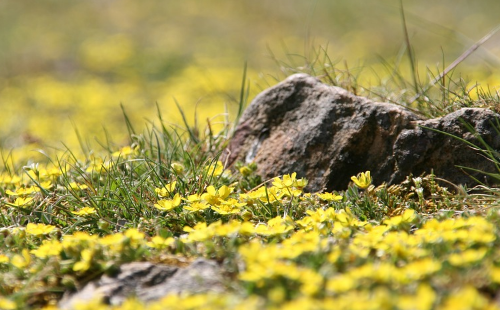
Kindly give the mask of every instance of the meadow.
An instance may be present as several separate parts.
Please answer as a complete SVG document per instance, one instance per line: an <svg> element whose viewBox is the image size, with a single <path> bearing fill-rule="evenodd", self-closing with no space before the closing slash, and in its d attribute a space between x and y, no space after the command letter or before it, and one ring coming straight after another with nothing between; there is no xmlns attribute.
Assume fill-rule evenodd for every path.
<svg viewBox="0 0 500 310"><path fill-rule="evenodd" d="M307 72L332 85L342 86L353 93L406 106L427 117L441 116L462 107L480 107L500 111L500 35L495 33L500 2L483 0L471 6L467 1L433 1L405 2L404 19L399 4L392 1L274 1L230 2L219 0L201 2L117 1L51 2L10 1L0 4L0 108L0 148L2 159L0 179L0 309L55 309L63 293L77 288L126 262L143 261L174 264L204 257L218 261L225 271L227 292L169 296L147 305L131 297L122 305L109 306L98 299L79 305L80 309L500 309L500 225L499 192L495 184L466 188L458 184L446 188L433 175L409 176L402 184L373 186L369 171L360 171L343 191L311 193L304 191L308 181L293 173L262 181L252 164L227 168L218 158L229 140L240 112L258 92L295 72ZM499 162L497 151L478 145L495 163ZM467 50L472 54L440 75ZM473 51L474 44L490 33L489 38ZM485 171L497 176L500 171Z"/></svg>

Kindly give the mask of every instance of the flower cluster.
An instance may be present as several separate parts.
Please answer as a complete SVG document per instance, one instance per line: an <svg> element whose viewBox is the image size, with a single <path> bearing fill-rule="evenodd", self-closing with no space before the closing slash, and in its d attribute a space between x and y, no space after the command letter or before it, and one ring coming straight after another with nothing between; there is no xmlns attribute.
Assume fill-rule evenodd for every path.
<svg viewBox="0 0 500 310"><path fill-rule="evenodd" d="M71 169L55 171L38 168L29 170L31 178L3 175L2 180L5 189L7 210L34 210L39 206L47 206L48 192L94 203L68 209L62 214L53 211L52 216L59 219L48 224L39 221L12 228L3 228L0 238L8 247L0 251L0 272L10 275L0 280L0 288L9 295L46 286L48 267L57 270L52 281L58 285L74 286L76 280L90 274L101 273L120 263L158 258L163 255L204 256L216 259L235 272L232 286L244 288L246 293L171 296L147 305L131 299L111 309L170 307L174 303L178 309L197 308L197 304L224 309L234 308L309 309L335 308L342 309L440 309L454 309L458 304L468 308L497 308L483 291L494 290L500 283L499 244L498 216L493 211L485 216L431 216L419 213L408 205L401 204L384 215L371 218L357 216L368 206L386 210L394 200L384 199L384 194L394 189L371 186L370 172L366 172L352 178L354 183L347 192L306 193L306 179L298 179L295 173L274 178L271 183L245 190L221 162L211 162L203 168L202 178L190 178L183 163L176 162L171 165L171 181L151 186L139 209L116 209L115 213L124 216L131 212L142 212L138 228L119 229L120 225L128 225L126 220L112 226L112 217L98 219L109 210L95 198L103 185L120 188L112 176L121 171L132 173L143 166L134 166L137 149L125 148L111 157L118 158L107 169L95 170L93 162L106 162L92 159L76 173ZM19 306L12 298L2 298L0 304L7 309ZM60 224L72 222L76 225L81 222L80 230L69 231L68 227ZM147 230L149 223L166 223L156 231ZM16 199L30 199L19 209L14 209ZM82 307L107 307L98 300ZM240 173L242 179L249 180L254 169ZM206 177L213 182L200 186L195 186ZM425 197L417 196L412 205L417 206ZM92 222L95 230L91 233L84 228ZM117 198L135 195L130 190ZM47 187L37 186L49 181L53 184Z"/></svg>

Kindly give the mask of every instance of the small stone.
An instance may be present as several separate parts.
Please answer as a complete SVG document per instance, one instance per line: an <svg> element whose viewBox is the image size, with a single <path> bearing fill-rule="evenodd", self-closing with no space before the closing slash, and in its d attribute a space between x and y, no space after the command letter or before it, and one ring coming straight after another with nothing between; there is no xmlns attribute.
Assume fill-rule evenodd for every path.
<svg viewBox="0 0 500 310"><path fill-rule="evenodd" d="M124 264L120 266L116 274L112 275L103 275L97 280L86 284L82 289L75 293L67 293L59 303L59 307L63 309L75 309L77 304L89 302L97 298L101 298L104 303L112 305L121 305L127 298L135 297L144 302L148 302L157 300L170 294L214 292L224 292L222 272L216 262L203 259L198 259L185 268L158 264L154 264L147 262L136 262Z"/></svg>

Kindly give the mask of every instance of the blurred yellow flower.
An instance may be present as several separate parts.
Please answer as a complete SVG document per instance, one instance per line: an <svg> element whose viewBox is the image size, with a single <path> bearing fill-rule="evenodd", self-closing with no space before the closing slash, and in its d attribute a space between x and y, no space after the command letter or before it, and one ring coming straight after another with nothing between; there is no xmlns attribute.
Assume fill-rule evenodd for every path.
<svg viewBox="0 0 500 310"><path fill-rule="evenodd" d="M88 188L88 186L84 184L80 184L76 182L71 182L70 181L69 186L72 190L83 190Z"/></svg>
<svg viewBox="0 0 500 310"><path fill-rule="evenodd" d="M151 238L151 241L147 242L146 245L150 247L160 249L164 249L174 244L175 240L175 239L171 237L167 238L164 238L160 236L155 236Z"/></svg>
<svg viewBox="0 0 500 310"><path fill-rule="evenodd" d="M145 235L142 232L135 228L129 228L131 229L127 229L124 233L124 237L125 236L133 241L137 243L138 242L142 240L144 240Z"/></svg>
<svg viewBox="0 0 500 310"><path fill-rule="evenodd" d="M437 309L440 310L446 310L469 309L487 309L486 307L488 303L485 297L480 294L475 287L469 285L461 288L451 294L445 299L444 303L440 305Z"/></svg>
<svg viewBox="0 0 500 310"><path fill-rule="evenodd" d="M111 235L107 235L101 238L96 239L96 242L101 245L108 247L109 249L113 251L118 252L122 251L124 244L124 243L127 239L127 237L122 233L116 233Z"/></svg>
<svg viewBox="0 0 500 310"><path fill-rule="evenodd" d="M41 190L37 187L33 186L28 186L30 187L19 188L14 191L8 190L5 191L6 194L13 196L25 196L39 192Z"/></svg>
<svg viewBox="0 0 500 310"><path fill-rule="evenodd" d="M3 254L0 254L0 264L3 263L8 263L9 261L9 257Z"/></svg>
<svg viewBox="0 0 500 310"><path fill-rule="evenodd" d="M231 221L227 223L220 226L216 226L214 230L216 235L219 236L226 236L233 235L239 233L243 226L250 224L251 228L250 228L251 230L254 226L247 222L246 224L235 220L231 220ZM248 228L243 228L243 230L247 229Z"/></svg>
<svg viewBox="0 0 500 310"><path fill-rule="evenodd" d="M84 272L88 270L90 268L92 259L94 254L94 250L92 249L83 249L81 253L81 259L73 265L73 271L78 272Z"/></svg>
<svg viewBox="0 0 500 310"><path fill-rule="evenodd" d="M111 161L107 161L105 162L101 159L95 159L87 168L85 171L88 173L95 173L93 172L102 173L108 172L113 166L115 164Z"/></svg>
<svg viewBox="0 0 500 310"><path fill-rule="evenodd" d="M416 281L431 275L440 271L442 266L440 262L428 257L429 258L424 258L420 260L416 260L409 263L401 269L402 271L408 279L410 281Z"/></svg>
<svg viewBox="0 0 500 310"><path fill-rule="evenodd" d="M22 178L16 175L11 175L6 173L2 173L4 174L0 175L0 182L1 184L10 185L17 185L21 182Z"/></svg>
<svg viewBox="0 0 500 310"><path fill-rule="evenodd" d="M460 253L454 253L448 256L448 262L454 266L464 266L476 263L482 260L486 254L488 249L484 248L479 248L481 249L469 249L464 251Z"/></svg>
<svg viewBox="0 0 500 310"><path fill-rule="evenodd" d="M180 163L176 162L174 162L171 164L171 168L175 171L176 174L180 175L185 171L185 167Z"/></svg>
<svg viewBox="0 0 500 310"><path fill-rule="evenodd" d="M383 223L389 226L397 226L404 223L410 223L416 218L416 214L415 210L411 209L406 209L402 215L394 216L384 221Z"/></svg>
<svg viewBox="0 0 500 310"><path fill-rule="evenodd" d="M51 181L42 181L44 182L40 182L40 186L43 188L47 190L51 188L53 185Z"/></svg>
<svg viewBox="0 0 500 310"><path fill-rule="evenodd" d="M117 151L112 153L112 157L126 157L135 153L136 151L135 149L130 146L126 146Z"/></svg>
<svg viewBox="0 0 500 310"><path fill-rule="evenodd" d="M132 56L134 51L133 47L133 43L130 38L122 34L118 34L116 35L112 35L105 37L92 37L83 42L81 46L81 54L83 62L88 68L101 72L105 72L123 64L125 62Z"/></svg>
<svg viewBox="0 0 500 310"><path fill-rule="evenodd" d="M62 250L63 248L62 244L59 241L55 240L44 240L42 244L37 249L31 250L31 253L35 255L36 257L41 258L45 258L51 256L58 256Z"/></svg>
<svg viewBox="0 0 500 310"><path fill-rule="evenodd" d="M489 274L491 281L496 282L494 283L500 284L500 267L491 267Z"/></svg>
<svg viewBox="0 0 500 310"><path fill-rule="evenodd" d="M271 235L282 234L287 232L293 230L294 226L290 225L288 220L284 219L279 216L276 217L268 221L267 225L263 224L260 224L255 227L255 233L262 235Z"/></svg>
<svg viewBox="0 0 500 310"><path fill-rule="evenodd" d="M17 254L12 257L10 261L10 263L14 266L19 269L23 269L30 265L31 261L31 257L29 252L28 249L23 249L21 255Z"/></svg>
<svg viewBox="0 0 500 310"><path fill-rule="evenodd" d="M185 243L186 242L190 242L203 241L210 239L215 236L215 228L221 225L221 224L220 220L216 222L209 225L211 226L207 226L206 222L201 222L197 223L194 227L189 227L187 226L183 228L184 231L189 233L189 235L183 239Z"/></svg>
<svg viewBox="0 0 500 310"><path fill-rule="evenodd" d="M357 280L353 278L348 275L340 275L334 278L330 279L329 279L326 285L326 289L331 292L337 293L341 293L349 291L353 289L358 285Z"/></svg>
<svg viewBox="0 0 500 310"><path fill-rule="evenodd" d="M13 301L4 297L1 297L0 295L0 309L7 310L13 310L18 309L16 303Z"/></svg>
<svg viewBox="0 0 500 310"><path fill-rule="evenodd" d="M87 232L82 231L79 231L75 232L71 235L65 235L62 240L63 247L66 249L77 246L82 245L88 246L95 243L98 239L98 235L91 235Z"/></svg>
<svg viewBox="0 0 500 310"><path fill-rule="evenodd" d="M433 309L434 302L436 301L436 294L432 288L432 287L426 284L420 284L417 289L416 293L412 295L405 295L407 294L402 295L397 298L397 308L403 310L424 310Z"/></svg>
<svg viewBox="0 0 500 310"><path fill-rule="evenodd" d="M245 177L249 176L252 172L252 171L248 166L244 166L240 168L239 167L239 171L241 175Z"/></svg>
<svg viewBox="0 0 500 310"><path fill-rule="evenodd" d="M26 227L26 233L33 235L43 235L48 234L56 229L56 227L52 225L47 225L40 223L41 224L29 223Z"/></svg>

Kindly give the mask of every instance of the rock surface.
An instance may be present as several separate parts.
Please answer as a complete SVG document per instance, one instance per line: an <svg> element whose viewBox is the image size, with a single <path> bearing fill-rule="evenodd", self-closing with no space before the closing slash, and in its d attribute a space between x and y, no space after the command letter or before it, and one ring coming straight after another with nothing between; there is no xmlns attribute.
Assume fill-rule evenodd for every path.
<svg viewBox="0 0 500 310"><path fill-rule="evenodd" d="M258 95L244 112L227 149L222 156L230 166L237 160L247 163L254 162L258 165L258 173L265 179L294 172L309 180L308 191L341 190L346 188L352 176L363 171L370 170L376 184L386 183L391 184L402 182L408 174L419 175L433 170L437 176L457 184L473 184L472 179L455 165L460 165L484 171L495 172L494 165L464 143L448 135L430 130L424 127L440 130L479 145L477 138L467 129L462 120L471 125L492 148L499 149L500 138L493 126L500 115L485 109L463 109L441 118L427 120L405 108L394 104L374 102L365 98L356 96L341 88L325 85L315 78L304 74L297 74ZM481 173L470 173L475 177L485 180Z"/></svg>
<svg viewBox="0 0 500 310"><path fill-rule="evenodd" d="M58 305L63 309L75 309L75 305L82 302L89 302L96 298L100 297L107 303L111 305L119 305L129 297L136 297L143 302L147 302L159 299L169 294L178 294L187 292L192 293L211 292L220 292L224 291L222 271L215 262L203 259L198 259L185 268L181 268L173 266L157 264L153 264L148 262L135 262L122 265L114 276L103 275L100 279L91 282L86 285L79 291L75 293L65 295Z"/></svg>

